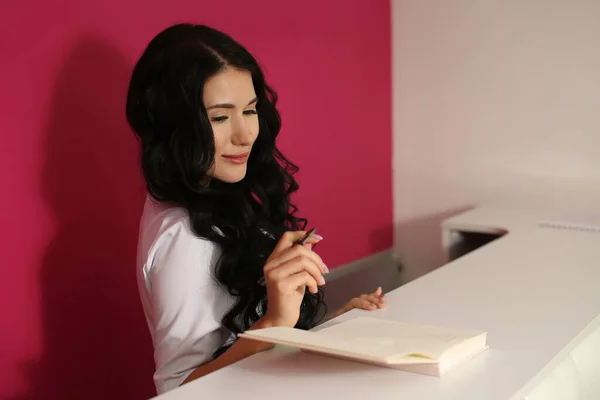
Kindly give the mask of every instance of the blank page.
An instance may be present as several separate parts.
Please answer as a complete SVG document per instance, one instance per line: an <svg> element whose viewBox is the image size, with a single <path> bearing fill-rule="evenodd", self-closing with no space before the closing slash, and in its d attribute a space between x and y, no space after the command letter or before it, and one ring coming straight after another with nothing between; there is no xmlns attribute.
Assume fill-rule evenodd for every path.
<svg viewBox="0 0 600 400"><path fill-rule="evenodd" d="M469 339L480 335L484 332L397 322L373 318L356 318L322 330L317 332L333 340L352 344L356 348L361 350L375 352L379 354L385 354L389 357L398 357L404 355L424 356L433 359L439 359L443 352Z"/></svg>

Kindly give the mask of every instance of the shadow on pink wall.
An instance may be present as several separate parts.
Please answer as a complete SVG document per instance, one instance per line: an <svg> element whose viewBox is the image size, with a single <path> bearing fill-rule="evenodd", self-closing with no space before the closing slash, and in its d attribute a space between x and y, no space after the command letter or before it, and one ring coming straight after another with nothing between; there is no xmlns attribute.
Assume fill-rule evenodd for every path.
<svg viewBox="0 0 600 400"><path fill-rule="evenodd" d="M65 63L58 77L48 117L46 139L46 161L42 184L46 200L56 220L56 233L46 250L40 275L43 327L43 357L22 367L30 389L20 400L55 399L122 399L147 398L155 394L151 378L153 372L152 347L137 293L135 273L135 256L138 220L141 210L143 188L137 165L137 144L125 121L124 106L130 69L123 55L116 49L94 38L82 38Z"/></svg>

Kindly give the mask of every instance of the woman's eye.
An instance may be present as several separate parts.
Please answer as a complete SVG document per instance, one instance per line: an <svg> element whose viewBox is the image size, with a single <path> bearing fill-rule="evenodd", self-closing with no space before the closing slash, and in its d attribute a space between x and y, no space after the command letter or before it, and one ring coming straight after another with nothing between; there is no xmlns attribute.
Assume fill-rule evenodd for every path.
<svg viewBox="0 0 600 400"><path fill-rule="evenodd" d="M257 110L253 109L249 109L251 110L245 110L244 113L246 115L253 115L257 114Z"/></svg>
<svg viewBox="0 0 600 400"><path fill-rule="evenodd" d="M214 122L222 122L226 120L227 120L227 116L216 116L218 117L213 117L211 120Z"/></svg>

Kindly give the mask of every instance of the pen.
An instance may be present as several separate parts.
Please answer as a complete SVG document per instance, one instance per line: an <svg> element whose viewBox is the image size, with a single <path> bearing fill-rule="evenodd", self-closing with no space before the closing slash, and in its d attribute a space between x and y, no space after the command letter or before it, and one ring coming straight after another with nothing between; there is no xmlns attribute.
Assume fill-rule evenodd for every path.
<svg viewBox="0 0 600 400"><path fill-rule="evenodd" d="M293 246L300 245L304 245L309 238L312 237L316 230L316 228L313 228L305 234L305 236L299 240L295 242Z"/></svg>
<svg viewBox="0 0 600 400"><path fill-rule="evenodd" d="M312 237L316 230L316 228L313 228L305 234L301 239L293 243L293 247L297 245L304 245L308 239L309 240ZM265 284L265 279L263 275L259 280L258 282L261 286Z"/></svg>

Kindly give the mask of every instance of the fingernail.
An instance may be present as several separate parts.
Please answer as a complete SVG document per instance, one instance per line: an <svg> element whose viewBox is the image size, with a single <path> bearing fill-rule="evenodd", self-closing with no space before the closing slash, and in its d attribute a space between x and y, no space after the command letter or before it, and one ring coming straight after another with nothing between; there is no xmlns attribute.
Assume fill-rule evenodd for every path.
<svg viewBox="0 0 600 400"><path fill-rule="evenodd" d="M323 237L317 234L313 234L312 237L317 240L322 240L323 238Z"/></svg>
<svg viewBox="0 0 600 400"><path fill-rule="evenodd" d="M329 273L330 272L328 267L324 264L322 264L323 268L325 271L325 273Z"/></svg>
<svg viewBox="0 0 600 400"><path fill-rule="evenodd" d="M320 281L321 285L324 285L325 284L325 280L323 276L322 275Z"/></svg>

